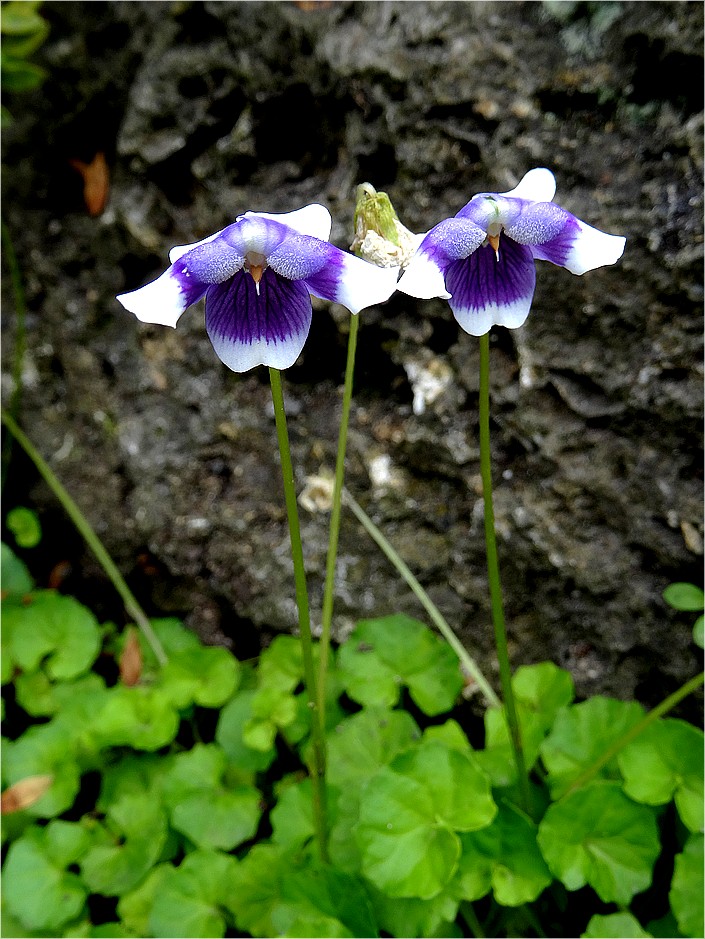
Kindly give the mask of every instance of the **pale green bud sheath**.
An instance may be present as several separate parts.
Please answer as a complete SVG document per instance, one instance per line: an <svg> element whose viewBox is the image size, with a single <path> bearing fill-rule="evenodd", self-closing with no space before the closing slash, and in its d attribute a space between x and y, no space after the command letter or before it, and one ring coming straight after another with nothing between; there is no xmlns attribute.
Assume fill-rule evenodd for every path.
<svg viewBox="0 0 705 939"><path fill-rule="evenodd" d="M398 267L403 269L412 257L422 237L411 232L400 222L387 193L377 191L370 183L364 182L357 187L357 198L354 219L355 236L350 248L357 255L379 267Z"/></svg>

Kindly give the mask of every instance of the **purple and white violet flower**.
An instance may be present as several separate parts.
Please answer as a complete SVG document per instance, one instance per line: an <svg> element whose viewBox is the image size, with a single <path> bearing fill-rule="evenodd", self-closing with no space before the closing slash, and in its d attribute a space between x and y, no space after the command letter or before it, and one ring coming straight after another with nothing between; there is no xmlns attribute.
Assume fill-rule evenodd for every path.
<svg viewBox="0 0 705 939"><path fill-rule="evenodd" d="M381 269L330 244L331 216L323 205L312 204L287 214L246 213L230 226L197 243L174 247L170 252L171 266L156 280L139 289L116 297L118 301L141 321L175 327L182 313L205 295L205 317L207 333L220 360L233 371L242 372L261 364L282 370L293 365L302 350L312 322L311 295L341 304L355 314L364 308L387 300L396 288L398 269Z"/></svg>
<svg viewBox="0 0 705 939"><path fill-rule="evenodd" d="M440 222L426 234L397 285L401 292L420 299L446 298L459 325L472 336L483 336L494 324L512 328L522 327L528 315L535 288L535 259L546 260L578 274L616 262L623 253L626 239L593 228L552 202L556 187L554 176L548 169L538 168L527 173L516 188L506 193L482 193L475 196L453 218Z"/></svg>

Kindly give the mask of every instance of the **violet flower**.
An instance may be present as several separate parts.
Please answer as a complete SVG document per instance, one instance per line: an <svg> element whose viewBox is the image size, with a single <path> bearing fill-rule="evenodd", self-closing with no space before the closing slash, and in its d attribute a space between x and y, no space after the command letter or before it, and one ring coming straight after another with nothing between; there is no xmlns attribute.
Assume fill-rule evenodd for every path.
<svg viewBox="0 0 705 939"><path fill-rule="evenodd" d="M232 371L243 372L261 363L280 370L291 366L299 356L310 329L312 314L311 295L341 304L355 314L365 307L387 300L395 289L399 269L381 269L328 243L332 217L323 205L313 204L287 214L246 213L225 229L199 242L170 250L171 265L160 277L140 289L118 296L118 301L142 321L175 327L185 309L205 296L205 326L217 355Z"/></svg>
<svg viewBox="0 0 705 939"><path fill-rule="evenodd" d="M426 234L398 284L399 291L414 297L425 299L440 297L448 299L452 312L462 328L473 336L485 335L494 324L514 328L522 326L528 315L535 288L535 259L546 260L577 274L617 262L624 250L625 238L608 234L593 228L552 202L556 186L554 176L548 169L540 168L527 173L516 188L510 192L478 194L453 218L442 221Z"/></svg>

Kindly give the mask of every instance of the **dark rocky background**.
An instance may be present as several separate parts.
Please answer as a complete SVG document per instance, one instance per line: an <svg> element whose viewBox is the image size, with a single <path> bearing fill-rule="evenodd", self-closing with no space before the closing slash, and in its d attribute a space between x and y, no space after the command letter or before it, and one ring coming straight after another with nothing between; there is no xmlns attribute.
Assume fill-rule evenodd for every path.
<svg viewBox="0 0 705 939"><path fill-rule="evenodd" d="M140 286L164 269L169 246L202 238L248 210L289 211L314 200L328 204L334 219L332 240L345 248L351 241L355 186L364 179L389 192L404 223L418 232L455 213L476 191L509 189L532 167L546 165L557 174L559 203L594 225L629 238L622 262L579 278L540 263L534 308L524 329L493 333L493 440L500 556L515 664L550 659L572 670L581 694L604 692L654 703L699 667L688 616L667 610L660 593L670 581L702 579L702 264L703 6L699 3L208 3L48 3L42 7L51 35L36 57L50 75L40 91L7 100L16 120L3 136L3 212L25 280L28 310L22 424L87 514L150 613L179 613L203 636L246 655L296 621L288 543L266 369L237 377L220 364L206 338L201 307L186 313L176 331L140 325L113 300L116 293ZM446 303L395 296L386 306L363 312L347 484L392 540L488 672L493 670L482 531L477 432L478 342L458 330ZM310 341L285 380L299 487L334 460L345 352L347 311L317 301ZM73 564L66 585L110 617L123 615L99 569L26 459L14 452L5 504L30 501L41 510L47 536L31 557L40 581L60 559ZM335 628L342 637L358 617L403 610L420 616L415 600L350 515L343 517ZM327 533L326 513L301 511L315 618L319 609ZM101 216L89 216L73 160L87 161L103 151L110 171L110 198ZM7 401L16 323L8 277L4 277L4 360ZM436 395L422 410L418 405L427 379Z"/></svg>

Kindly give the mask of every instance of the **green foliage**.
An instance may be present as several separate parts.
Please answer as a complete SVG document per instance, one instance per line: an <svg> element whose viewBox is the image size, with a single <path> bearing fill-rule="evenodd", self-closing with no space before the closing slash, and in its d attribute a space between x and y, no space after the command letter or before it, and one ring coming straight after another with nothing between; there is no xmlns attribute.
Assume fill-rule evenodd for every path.
<svg viewBox="0 0 705 939"><path fill-rule="evenodd" d="M140 637L142 664L136 683L123 684L117 676L126 641L72 598L35 588L25 566L3 545L4 683L22 717L18 736L3 741L3 785L21 788L30 777L49 777L48 789L5 818L3 935L190 937L255 936L462 936L472 903L484 910L486 935L535 934L531 925L547 909L560 919L556 898L580 889L596 908L584 936L702 935L702 732L683 721L661 718L615 750L616 756L597 772L595 763L644 717L641 706L599 697L575 705L571 675L547 662L522 668L512 678L528 765L532 770L532 818L517 806L515 773L504 713L492 708L484 714L484 736L468 735L459 698L462 682L455 658L423 624L402 615L362 621L332 658L326 736L330 866L316 860L309 760L310 713L303 693L301 647L292 637L278 636L254 665L240 663L225 649L206 647L175 618L152 621L170 661L163 668ZM660 844L656 812L663 813L664 844L677 844L670 894L672 918L642 925L629 908L636 894L664 896L669 885L651 885ZM102 898L109 898L108 922L91 922ZM414 703L419 723L400 704L405 688Z"/></svg>
<svg viewBox="0 0 705 939"><path fill-rule="evenodd" d="M13 533L17 545L22 548L32 548L38 545L41 539L41 525L35 512L25 507L16 507L9 512L6 519L7 528Z"/></svg>
<svg viewBox="0 0 705 939"><path fill-rule="evenodd" d="M2 3L0 9L0 31L2 35L2 48L0 54L1 85L5 91L16 92L28 91L39 87L46 77L44 69L29 61L30 57L46 39L49 29L48 24L39 14L40 0L11 0ZM10 118L9 113L3 108L2 117L5 124Z"/></svg>
<svg viewBox="0 0 705 939"><path fill-rule="evenodd" d="M693 624L693 640L702 649L704 645L704 630L705 618L702 611L705 604L705 595L702 589L690 583L678 582L669 585L663 592L663 598L671 607L679 611L694 612L701 612Z"/></svg>

